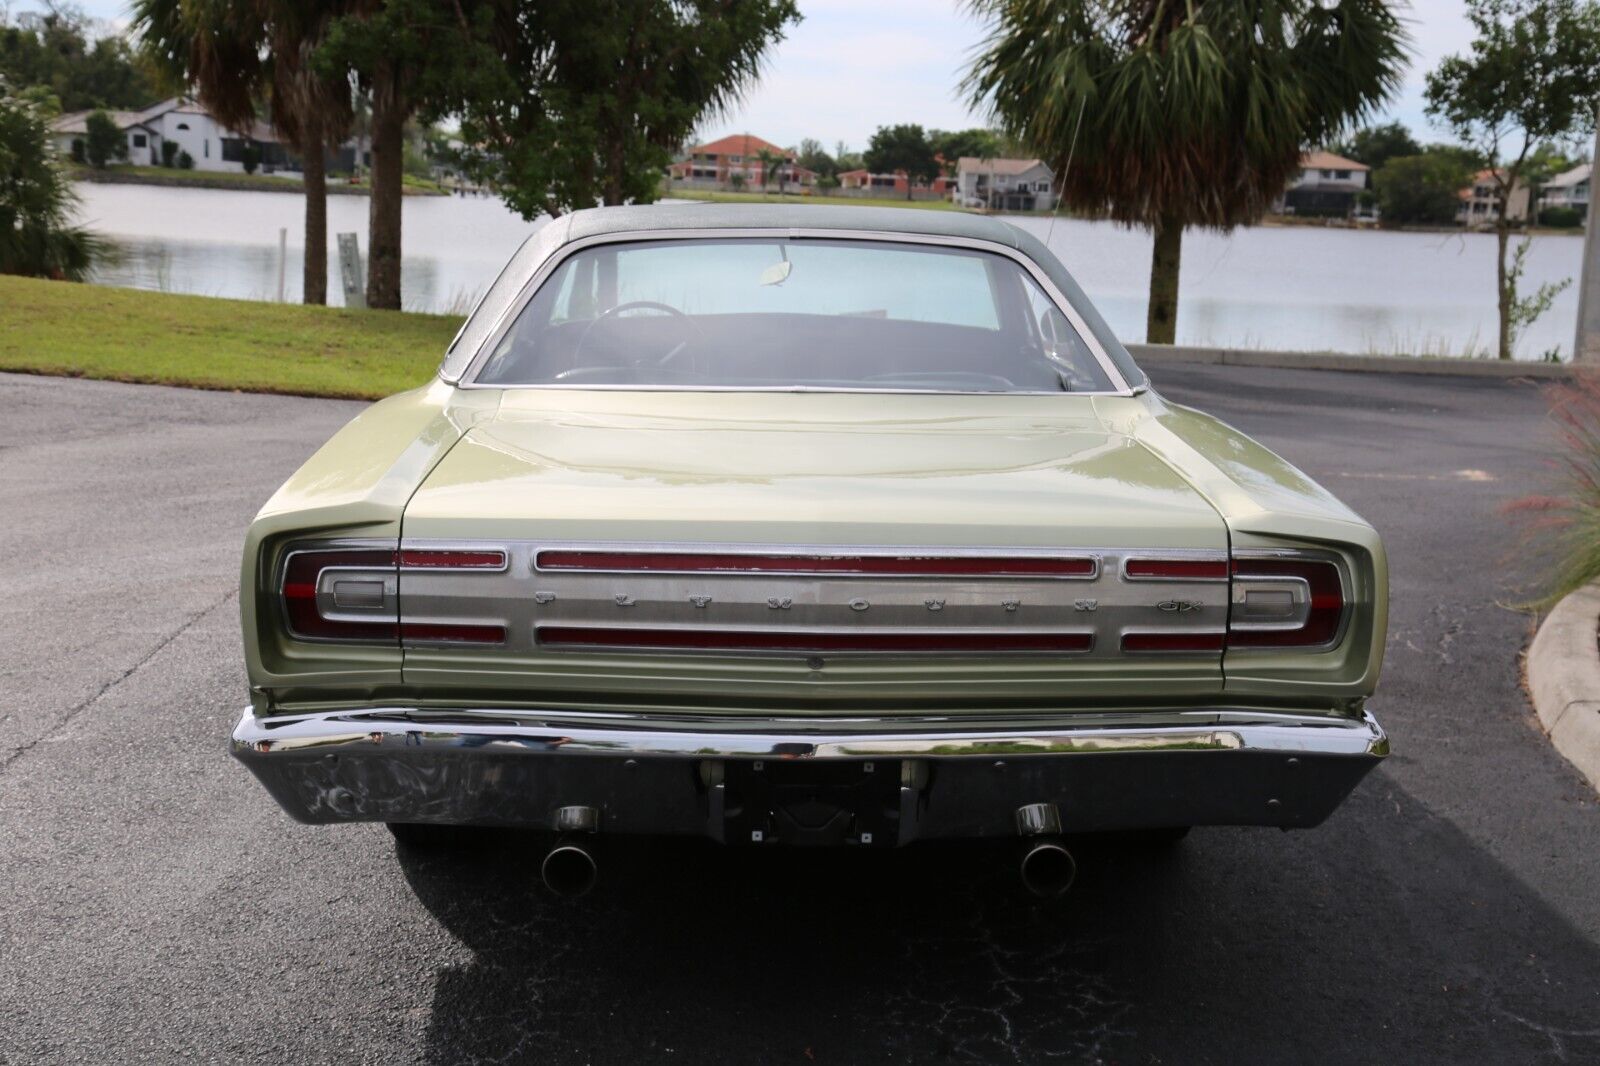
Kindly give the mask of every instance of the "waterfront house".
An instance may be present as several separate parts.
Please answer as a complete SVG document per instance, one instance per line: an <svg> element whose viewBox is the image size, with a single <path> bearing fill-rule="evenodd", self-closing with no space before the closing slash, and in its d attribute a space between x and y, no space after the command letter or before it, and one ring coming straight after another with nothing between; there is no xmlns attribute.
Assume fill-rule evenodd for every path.
<svg viewBox="0 0 1600 1066"><path fill-rule="evenodd" d="M1457 221L1470 228L1493 225L1497 218L1498 185L1495 171L1486 169L1475 173L1472 183L1459 191L1460 205L1457 212ZM1507 200L1507 216L1511 222L1522 222L1528 218L1531 199L1529 187L1519 178L1513 185Z"/></svg>
<svg viewBox="0 0 1600 1066"><path fill-rule="evenodd" d="M736 134L690 148L683 159L672 164L668 171L672 181L690 186L723 187L730 185L735 175L739 175L746 187L756 189L767 185L804 188L815 185L817 173L797 164L794 153L761 138L748 134ZM769 180L760 156L763 151L782 160Z"/></svg>
<svg viewBox="0 0 1600 1066"><path fill-rule="evenodd" d="M1362 163L1319 149L1303 153L1299 171L1272 206L1273 213L1317 217L1348 218L1358 213L1362 192L1368 188L1370 168Z"/></svg>
<svg viewBox="0 0 1600 1066"><path fill-rule="evenodd" d="M1052 210L1056 201L1052 169L1038 159L960 157L957 162L953 193L954 202L965 206L1004 211Z"/></svg>
<svg viewBox="0 0 1600 1066"><path fill-rule="evenodd" d="M1543 185L1538 203L1540 212L1549 209L1572 209L1578 212L1579 217L1586 219L1590 198L1592 164L1584 163L1559 174Z"/></svg>
<svg viewBox="0 0 1600 1066"><path fill-rule="evenodd" d="M932 181L918 180L913 184L904 170L887 173L874 173L861 168L842 172L837 175L840 189L855 195L889 198L906 198L909 186L912 199L945 199L954 185L954 180L942 175L936 176Z"/></svg>
<svg viewBox="0 0 1600 1066"><path fill-rule="evenodd" d="M139 111L110 111L106 112L127 138L127 162L139 166L159 166L164 163L162 144L173 143L178 151L189 153L197 171L243 172L244 148L253 140L261 152L260 165L267 171L288 166L288 153L269 124L258 121L244 133L225 128L194 100L175 96ZM51 124L51 136L60 154L70 156L73 142L85 139L89 110L60 115Z"/></svg>

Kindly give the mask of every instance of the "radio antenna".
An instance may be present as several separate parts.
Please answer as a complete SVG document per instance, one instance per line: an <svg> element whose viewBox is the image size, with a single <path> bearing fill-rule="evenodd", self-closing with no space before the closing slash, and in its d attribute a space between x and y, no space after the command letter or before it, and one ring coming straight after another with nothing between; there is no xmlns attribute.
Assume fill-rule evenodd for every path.
<svg viewBox="0 0 1600 1066"><path fill-rule="evenodd" d="M1064 185L1066 177L1070 172L1083 116L1087 100L1087 95L1080 98L1080 106L1071 141L1069 145L1069 152L1061 177L1054 183L1057 190L1056 197L1056 202L1052 210L1050 221L1047 231L1045 245L1049 249L1053 233L1054 224L1059 214L1063 198L1059 191Z"/></svg>

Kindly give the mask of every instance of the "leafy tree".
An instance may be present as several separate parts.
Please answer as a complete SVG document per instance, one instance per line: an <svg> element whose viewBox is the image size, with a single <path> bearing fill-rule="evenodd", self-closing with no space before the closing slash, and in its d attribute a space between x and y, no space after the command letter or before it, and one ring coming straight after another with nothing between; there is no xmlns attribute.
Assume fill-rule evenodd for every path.
<svg viewBox="0 0 1600 1066"><path fill-rule="evenodd" d="M96 169L105 169L110 161L127 157L127 145L125 136L108 114L103 110L96 110L86 117L85 124L85 153L88 163Z"/></svg>
<svg viewBox="0 0 1600 1066"><path fill-rule="evenodd" d="M98 238L71 222L75 199L69 181L56 165L46 118L34 104L11 93L4 79L0 79L0 202L0 273L81 280L105 247Z"/></svg>
<svg viewBox="0 0 1600 1066"><path fill-rule="evenodd" d="M1476 34L1469 56L1449 55L1427 76L1427 111L1483 156L1496 191L1494 227L1497 239L1498 354L1503 360L1512 358L1518 328L1530 322L1529 314L1549 305L1549 285L1526 298L1518 297L1519 259L1510 258L1510 199L1513 191L1530 179L1529 158L1538 142L1566 139L1593 129L1595 103L1600 97L1600 7L1586 0L1469 0L1468 16Z"/></svg>
<svg viewBox="0 0 1600 1066"><path fill-rule="evenodd" d="M954 175L960 157L995 158L1004 156L1002 139L997 133L984 127L958 131L930 131L929 140L934 152L942 161L942 169L946 175Z"/></svg>
<svg viewBox="0 0 1600 1066"><path fill-rule="evenodd" d="M1423 148L1400 121L1391 123L1364 127L1356 131L1346 140L1334 143L1329 149L1335 153L1364 164L1376 171L1392 158L1421 155Z"/></svg>
<svg viewBox="0 0 1600 1066"><path fill-rule="evenodd" d="M1411 224L1446 225L1453 223L1460 204L1459 190L1468 183L1475 168L1458 158L1442 153L1404 155L1389 159L1373 173L1374 190L1384 226L1394 227Z"/></svg>
<svg viewBox="0 0 1600 1066"><path fill-rule="evenodd" d="M492 39L502 59L499 77L488 77L445 103L461 119L461 141L474 147L461 160L469 173L498 188L507 203L525 217L605 203L650 202L659 197L659 174L670 163L672 147L684 142L703 119L732 105L754 80L768 51L800 17L794 0L553 0L532 6L501 0Z"/></svg>
<svg viewBox="0 0 1600 1066"><path fill-rule="evenodd" d="M795 153L797 165L814 172L820 177L833 177L838 171L836 160L823 147L819 141L809 138L801 140L799 147Z"/></svg>
<svg viewBox="0 0 1600 1066"><path fill-rule="evenodd" d="M1152 230L1154 237L1146 339L1170 344L1175 336L1182 232L1188 225L1227 229L1258 218L1299 170L1303 145L1324 143L1368 114L1398 86L1405 64L1406 34L1388 0L1277 0L1267 4L1214 0L1203 4L1149 3L1144 0L968 0L969 7L994 23L963 84L975 103L990 109L1007 132L1029 144L1053 166L1062 196L1076 210Z"/></svg>
<svg viewBox="0 0 1600 1066"><path fill-rule="evenodd" d="M258 97L266 96L274 129L301 156L305 190L303 302L323 305L327 299L326 155L329 144L337 144L351 124L351 93L344 71L321 69L314 61L315 50L323 43L340 4L333 1L310 6L289 0L214 0L205 4L188 0L134 0L134 24L148 54L168 76L194 87L202 101L225 125L248 136L255 123ZM243 160L247 172L253 173L262 156L258 145L248 142ZM176 146L163 142L163 163L170 166Z"/></svg>
<svg viewBox="0 0 1600 1066"><path fill-rule="evenodd" d="M912 186L919 181L930 181L939 174L940 170L932 144L922 126L914 124L900 124L895 126L880 127L873 133L864 156L865 165L872 173L889 174L903 171L907 176L907 200L912 199Z"/></svg>
<svg viewBox="0 0 1600 1066"><path fill-rule="evenodd" d="M834 157L836 170L836 174L865 168L865 162L861 153L853 151L842 141L838 141L835 147Z"/></svg>
<svg viewBox="0 0 1600 1066"><path fill-rule="evenodd" d="M114 34L91 41L91 23L81 11L64 5L49 5L44 12L11 17L0 4L0 74L17 87L42 87L55 96L62 110L75 111L97 108L136 108L148 105L160 94L156 81L126 40Z"/></svg>
<svg viewBox="0 0 1600 1066"><path fill-rule="evenodd" d="M349 8L330 20L324 40L315 50L314 66L331 78L351 73L368 100L371 160L366 301L369 307L398 310L401 306L401 253L405 131L408 120L420 113L432 117L450 111L464 98L491 95L498 89L514 91L508 71L510 62L540 62L534 54L512 56L490 44L498 22L516 23L518 6L510 0L352 0ZM542 101L533 96L505 102L513 110L539 111ZM526 22L535 23L550 5L541 5L526 12Z"/></svg>

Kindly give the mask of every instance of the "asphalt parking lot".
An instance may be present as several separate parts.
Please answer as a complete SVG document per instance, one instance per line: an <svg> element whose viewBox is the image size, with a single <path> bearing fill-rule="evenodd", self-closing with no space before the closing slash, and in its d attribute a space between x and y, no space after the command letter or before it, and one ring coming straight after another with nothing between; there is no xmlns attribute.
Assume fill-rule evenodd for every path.
<svg viewBox="0 0 1600 1066"><path fill-rule="evenodd" d="M1164 366L1154 377L1165 394L1223 416L1290 458L1375 522L1391 551L1393 610L1386 672L1375 707L1397 751L1320 830L1199 829L1169 855L1101 844L1084 851L1081 883L1065 904L1039 904L1018 892L1009 849L918 848L887 854L725 852L699 845L642 846L604 857L601 888L581 902L551 901L533 888L533 857L512 838L439 858L399 849L382 826L296 826L223 751L243 696L235 589L243 527L269 492L360 405L0 375L0 968L0 1062L259 1061L263 1062L832 1063L1101 1061L1111 1063L1600 1061L1600 811L1584 780L1549 749L1518 686L1529 620L1512 610L1521 549L1499 505L1540 485L1551 444L1537 387L1482 379Z"/></svg>

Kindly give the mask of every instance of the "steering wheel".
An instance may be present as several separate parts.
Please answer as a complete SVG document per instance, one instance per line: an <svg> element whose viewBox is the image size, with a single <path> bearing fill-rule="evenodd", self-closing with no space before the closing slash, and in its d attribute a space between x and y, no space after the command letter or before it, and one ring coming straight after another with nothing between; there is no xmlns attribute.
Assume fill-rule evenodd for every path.
<svg viewBox="0 0 1600 1066"><path fill-rule="evenodd" d="M582 352L591 332L601 321L611 319L629 310L649 310L663 312L688 324L693 328L693 319L680 309L666 303L646 300L633 300L614 305L602 311L593 318L584 329L573 351L574 361ZM680 341L658 360L656 365L665 366L676 358L686 347L686 342Z"/></svg>

